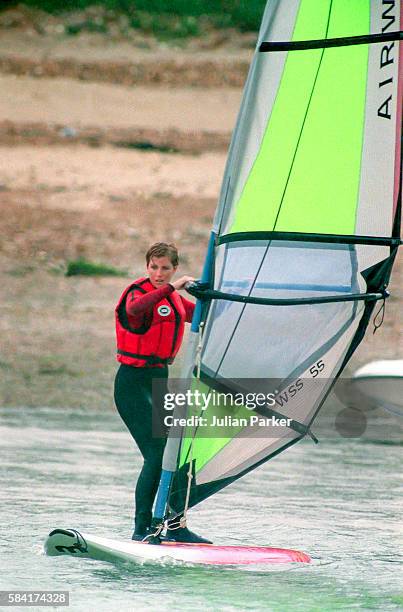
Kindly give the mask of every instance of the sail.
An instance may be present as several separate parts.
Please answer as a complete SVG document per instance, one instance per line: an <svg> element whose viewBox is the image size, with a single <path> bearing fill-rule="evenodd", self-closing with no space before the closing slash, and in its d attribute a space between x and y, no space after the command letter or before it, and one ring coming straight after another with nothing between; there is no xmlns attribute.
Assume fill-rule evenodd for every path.
<svg viewBox="0 0 403 612"><path fill-rule="evenodd" d="M377 302L387 297L386 289L400 239L401 181L401 123L403 56L401 29L403 8L398 0L268 0L229 153L204 276L205 284L192 292L198 297L204 337L194 330L187 372L191 388L211 398L219 393L273 391L274 403L250 410L249 406L220 403L197 412L212 425L214 415L225 418L221 427L205 428L195 422L183 428L179 440L174 432L168 442L163 468L176 471L170 490L169 505L176 514L196 504L311 433L310 427L334 382L360 342ZM259 428L246 419L250 415L286 419L284 427L274 424Z"/></svg>

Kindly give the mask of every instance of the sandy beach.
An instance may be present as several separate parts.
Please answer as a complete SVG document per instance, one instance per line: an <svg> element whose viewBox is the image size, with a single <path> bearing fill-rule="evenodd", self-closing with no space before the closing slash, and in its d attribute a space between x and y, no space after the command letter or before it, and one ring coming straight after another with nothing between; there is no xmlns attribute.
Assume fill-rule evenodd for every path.
<svg viewBox="0 0 403 612"><path fill-rule="evenodd" d="M226 160L226 151L241 99L242 84L253 49L233 46L206 51L199 48L179 50L154 47L148 51L115 41L106 45L99 37L87 35L73 45L71 38L29 34L17 30L3 30L0 37L0 214L1 307L0 404L4 406L46 406L100 408L113 405L112 388L115 369L114 306L128 279L124 278L65 277L67 262L81 257L127 270L133 278L143 273L143 255L149 244L157 240L173 240L181 247L183 272L199 276ZM350 371L372 359L401 357L402 343L403 262L401 256L393 276L383 325L374 336L370 330L351 363ZM130 66L137 66L132 82L112 76L116 73L130 74ZM159 75L163 62L171 80L151 79L150 74Z"/></svg>

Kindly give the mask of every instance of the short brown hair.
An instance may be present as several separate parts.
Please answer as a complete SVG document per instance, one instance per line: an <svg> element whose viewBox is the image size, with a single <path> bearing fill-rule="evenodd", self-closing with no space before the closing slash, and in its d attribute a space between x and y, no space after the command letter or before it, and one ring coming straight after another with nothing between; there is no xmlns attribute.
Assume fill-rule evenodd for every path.
<svg viewBox="0 0 403 612"><path fill-rule="evenodd" d="M177 267L179 262L179 258L178 251L175 245L162 242L157 242L151 246L148 250L146 254L146 262L148 267L150 260L154 257L168 257L172 263L173 267Z"/></svg>

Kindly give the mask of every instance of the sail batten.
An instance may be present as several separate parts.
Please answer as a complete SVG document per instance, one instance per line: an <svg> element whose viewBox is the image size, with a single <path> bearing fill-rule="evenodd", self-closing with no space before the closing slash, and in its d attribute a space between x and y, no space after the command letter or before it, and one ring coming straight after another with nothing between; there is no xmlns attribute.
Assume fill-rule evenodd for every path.
<svg viewBox="0 0 403 612"><path fill-rule="evenodd" d="M403 34L400 30L389 33L381 33L358 36L342 37L331 39L327 38L316 40L281 42L262 42L259 47L259 52L267 52L300 50L328 48L335 47L357 45L370 44L402 40Z"/></svg>

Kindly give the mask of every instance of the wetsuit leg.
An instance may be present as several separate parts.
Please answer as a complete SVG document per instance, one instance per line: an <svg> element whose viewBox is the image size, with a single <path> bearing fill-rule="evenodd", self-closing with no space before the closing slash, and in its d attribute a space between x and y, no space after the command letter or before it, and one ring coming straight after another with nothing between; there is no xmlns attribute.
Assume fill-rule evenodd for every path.
<svg viewBox="0 0 403 612"><path fill-rule="evenodd" d="M153 369L149 368L134 368L130 366L121 365L117 373L115 381L115 402L119 413L135 441L144 459L144 463L136 484L135 497L135 532L142 535L151 524L153 503L157 491L160 478L163 454L167 438L153 436L153 417L154 425L161 426L162 410L160 405L155 405L154 411L152 405L152 378L160 378L159 391L165 393L168 373L166 368Z"/></svg>

